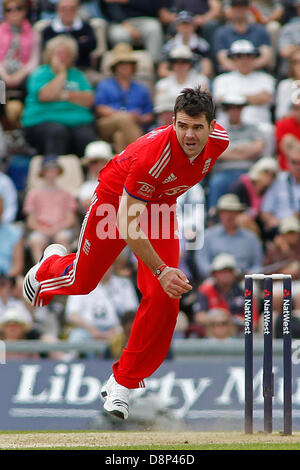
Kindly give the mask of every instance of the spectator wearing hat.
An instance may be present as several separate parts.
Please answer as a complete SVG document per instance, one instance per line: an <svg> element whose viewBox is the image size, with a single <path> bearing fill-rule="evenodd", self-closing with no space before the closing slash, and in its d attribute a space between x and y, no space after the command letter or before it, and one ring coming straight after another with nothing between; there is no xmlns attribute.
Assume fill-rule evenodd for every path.
<svg viewBox="0 0 300 470"><path fill-rule="evenodd" d="M226 325L219 325L221 330L221 326L229 326L229 322L232 321L232 328L234 324L236 328L235 333L241 332L244 320L243 303L243 288L240 284L240 274L234 257L225 252L217 255L212 261L210 273L210 277L198 286L197 293L197 298L193 306L193 321L206 327L215 326L210 323L215 321L213 313L218 309L222 309L226 314L222 321L227 321ZM255 305L254 312L254 324L256 324L258 319L257 309Z"/></svg>
<svg viewBox="0 0 300 470"><path fill-rule="evenodd" d="M269 35L264 25L251 22L250 19L251 15L250 10L250 0L230 0L227 4L230 9L230 20L224 25L218 28L214 37L214 47L217 63L219 68L219 72L230 71L235 70L235 65L228 53L233 43L239 40L249 40L259 52L253 63L253 70L259 70L273 66L273 54Z"/></svg>
<svg viewBox="0 0 300 470"><path fill-rule="evenodd" d="M228 147L219 158L214 167L208 185L209 192L208 195L208 202L209 208L215 207L219 197L228 192L229 187L233 183L243 174L247 173L253 164L262 156L264 149L264 138L257 125L253 123L247 123L242 120L242 114L243 110L247 105L247 101L245 97L233 94L226 94L221 102L222 110L226 115L227 127L230 143Z"/></svg>
<svg viewBox="0 0 300 470"><path fill-rule="evenodd" d="M265 194L261 209L261 219L264 225L265 230L273 231L273 235L275 235L279 225L282 220L293 215L299 218L300 212L300 153L298 152L288 158L287 164L288 166L287 170L283 171L279 171L276 178Z"/></svg>
<svg viewBox="0 0 300 470"><path fill-rule="evenodd" d="M80 205L81 210L85 213L91 201L92 196L98 184L98 179L99 173L104 167L111 159L113 155L111 145L106 142L102 141L95 141L87 145L83 159L81 160L82 164L86 167L87 171L87 178L80 187L78 193L77 197Z"/></svg>
<svg viewBox="0 0 300 470"><path fill-rule="evenodd" d="M171 73L170 65L168 59L170 57L170 53L176 48L184 45L189 47L193 54L195 59L194 67L198 69L198 71L211 78L213 73L213 65L210 56L210 46L207 41L196 33L196 25L194 21L194 15L184 10L177 15L176 23L176 32L175 36L168 40L164 45L162 50L163 54L163 58L158 67L157 73L160 78L167 76Z"/></svg>
<svg viewBox="0 0 300 470"><path fill-rule="evenodd" d="M175 47L170 53L168 59L170 64L171 72L169 76L161 79L156 82L155 87L154 104L156 104L156 100L163 95L168 96L170 100L175 104L176 99L183 88L193 88L196 86L201 85L202 89L208 91L210 86L207 76L198 72L193 68L194 60L193 54L189 47L185 45Z"/></svg>
<svg viewBox="0 0 300 470"><path fill-rule="evenodd" d="M261 242L252 231L239 227L238 217L244 212L245 208L236 195L228 193L219 198L217 205L218 219L218 223L206 229L204 235L204 244L202 249L195 252L195 261L199 274L199 278L205 279L210 273L211 265L215 257L221 253L227 253L232 255L236 261L237 267L243 275L248 272L260 272L263 262L263 251Z"/></svg>
<svg viewBox="0 0 300 470"><path fill-rule="evenodd" d="M157 64L161 59L161 53L163 42L163 31L162 26L158 18L158 13L160 5L160 1L156 0L149 1L139 0L122 0L110 1L105 0L101 2L101 8L105 17L108 22L108 36L109 44L113 47L120 43L126 43L136 48L142 48L148 51L154 63Z"/></svg>
<svg viewBox="0 0 300 470"><path fill-rule="evenodd" d="M34 327L24 312L24 311L17 308L10 308L5 312L0 321L0 338L5 342L25 340L36 340L52 342L57 340L48 334L42 335L38 329ZM40 354L21 352L10 352L6 351L6 359L36 358L38 358ZM54 359L62 359L62 354L54 352L47 355Z"/></svg>
<svg viewBox="0 0 300 470"><path fill-rule="evenodd" d="M246 205L246 209L239 219L239 225L252 230L264 240L267 235L263 230L263 225L261 219L261 206L263 201L264 195L276 177L278 172L278 165L276 159L271 157L263 157L253 164L253 165L247 173L241 175L229 188L229 192L238 196L242 204Z"/></svg>
<svg viewBox="0 0 300 470"><path fill-rule="evenodd" d="M25 305L23 301L18 298L15 291L16 281L15 283L15 278L10 277L0 272L0 322L1 322L6 311L10 309L21 311L26 319L27 324L32 322L32 316L30 312Z"/></svg>
<svg viewBox="0 0 300 470"><path fill-rule="evenodd" d="M98 130L100 137L104 140L112 143L116 153L120 153L124 148L146 132L149 128L154 119L152 99L149 90L146 85L139 83L133 79L136 63L132 48L129 44L121 43L113 48L113 58L111 64L111 68L113 76L102 81L97 85L95 97L95 110L98 117L97 122Z"/></svg>
<svg viewBox="0 0 300 470"><path fill-rule="evenodd" d="M4 199L0 195L0 272L8 276L14 277L22 274L24 267L24 250L23 231L19 226L3 222L2 217L4 209Z"/></svg>
<svg viewBox="0 0 300 470"><path fill-rule="evenodd" d="M155 127L159 127L167 125L171 125L173 121L172 121L174 113L174 103L172 95L161 93L163 94L159 94L155 97L154 104L155 122Z"/></svg>
<svg viewBox="0 0 300 470"><path fill-rule="evenodd" d="M300 155L300 101L299 97L291 101L288 95L285 100L290 101L290 110L287 116L280 119L275 122L275 133L279 163L281 170L288 170L291 162L296 161L298 156Z"/></svg>
<svg viewBox="0 0 300 470"><path fill-rule="evenodd" d="M36 262L40 259L45 248L50 242L59 243L65 246L70 250L70 244L75 235L77 202L74 197L68 192L57 187L57 178L63 171L56 156L48 155L42 160L40 176L44 179L44 184L42 187L30 190L25 197L23 210L26 217L26 227L28 231L27 241L33 260Z"/></svg>
<svg viewBox="0 0 300 470"><path fill-rule="evenodd" d="M28 85L22 122L26 140L42 155L47 154L65 155L73 153L79 156L83 155L86 145L97 138L94 126L94 119L91 109L93 103L94 95L92 87L82 72L74 66L75 61L78 54L78 46L74 39L65 35L60 35L47 42L44 53L45 63L36 68L28 79Z"/></svg>
<svg viewBox="0 0 300 470"><path fill-rule="evenodd" d="M275 117L277 121L286 117L289 117L292 99L299 99L300 93L300 45L294 49L288 57L288 77L279 81L276 92Z"/></svg>
<svg viewBox="0 0 300 470"><path fill-rule="evenodd" d="M275 143L274 134L274 127L272 120L271 107L273 103L275 95L275 80L272 75L263 71L255 69L255 61L259 51L252 42L242 39L232 43L229 50L228 54L234 65L234 69L230 72L220 74L213 80L213 94L217 103L221 103L231 89L234 93L245 97L247 101L247 105L243 108L242 117L243 122L258 125L260 130L264 136L265 144L264 155L273 155ZM224 115L219 112L220 116L218 118L223 124L227 123Z"/></svg>

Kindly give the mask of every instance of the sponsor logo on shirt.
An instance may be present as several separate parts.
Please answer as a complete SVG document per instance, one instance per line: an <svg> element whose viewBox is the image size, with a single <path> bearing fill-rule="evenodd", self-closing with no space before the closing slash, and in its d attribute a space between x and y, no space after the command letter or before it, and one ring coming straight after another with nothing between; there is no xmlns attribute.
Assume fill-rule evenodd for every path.
<svg viewBox="0 0 300 470"><path fill-rule="evenodd" d="M176 177L172 172L162 183L162 184L166 184L171 182L177 179L177 175Z"/></svg>
<svg viewBox="0 0 300 470"><path fill-rule="evenodd" d="M141 181L136 182L140 185L140 188L138 189L138 193L142 195L147 196L151 195L155 190L155 187L151 185L148 183Z"/></svg>
<svg viewBox="0 0 300 470"><path fill-rule="evenodd" d="M171 196L179 193L187 191L191 186L185 185L180 185L180 186L172 188L170 188L163 192L163 195ZM161 194L160 198L162 196Z"/></svg>
<svg viewBox="0 0 300 470"><path fill-rule="evenodd" d="M213 158L211 158L207 159L204 163L204 165L202 170L202 174L206 173L207 172L208 172L212 159Z"/></svg>

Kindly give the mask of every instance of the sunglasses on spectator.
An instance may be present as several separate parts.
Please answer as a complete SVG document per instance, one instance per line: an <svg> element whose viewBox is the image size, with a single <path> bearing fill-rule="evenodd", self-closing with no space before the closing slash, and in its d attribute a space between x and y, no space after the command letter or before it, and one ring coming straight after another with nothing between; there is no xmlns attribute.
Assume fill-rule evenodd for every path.
<svg viewBox="0 0 300 470"><path fill-rule="evenodd" d="M216 321L211 323L213 324L211 325L216 326L228 326L229 324L229 322L227 321Z"/></svg>
<svg viewBox="0 0 300 470"><path fill-rule="evenodd" d="M300 160L295 160L291 159L290 162L292 165L300 165Z"/></svg>
<svg viewBox="0 0 300 470"><path fill-rule="evenodd" d="M15 7L9 7L5 9L5 13L8 13L18 11L23 11L24 9L24 7L22 6L19 6Z"/></svg>
<svg viewBox="0 0 300 470"><path fill-rule="evenodd" d="M240 58L255 58L256 56L255 54L239 53L232 55L233 60L235 58L239 59Z"/></svg>
<svg viewBox="0 0 300 470"><path fill-rule="evenodd" d="M299 64L300 62L300 58L298 59L294 59L291 61L293 65L294 64Z"/></svg>

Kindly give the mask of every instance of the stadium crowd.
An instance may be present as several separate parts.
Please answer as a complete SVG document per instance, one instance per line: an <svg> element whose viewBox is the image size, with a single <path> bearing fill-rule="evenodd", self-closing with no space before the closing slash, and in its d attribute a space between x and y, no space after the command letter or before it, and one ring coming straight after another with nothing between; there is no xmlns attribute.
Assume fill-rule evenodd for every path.
<svg viewBox="0 0 300 470"><path fill-rule="evenodd" d="M96 185L98 173L111 158L140 136L156 127L171 124L175 99L183 88L199 85L212 92L216 106L216 118L228 131L231 143L207 177L177 200L180 208L188 207L192 213L182 212L181 264L193 286L193 290L182 297L175 337L217 338L240 337L243 329L243 274L254 272L289 273L293 275L293 335L299 338L300 306L300 0L151 0L0 0L0 77L6 86L6 101L1 104L0 127L0 337L6 341L22 339L85 341L91 338L107 341L106 357L118 357L127 340L140 297L135 280L136 260L133 253L125 249L94 291L87 295L56 298L46 307L33 308L24 303L22 296L22 279L28 268L39 259L45 247L52 242L64 244L70 250L76 250L80 226ZM281 284L274 286L275 335L280 337ZM257 296L255 308L255 327L258 335L262 333L261 298Z"/></svg>

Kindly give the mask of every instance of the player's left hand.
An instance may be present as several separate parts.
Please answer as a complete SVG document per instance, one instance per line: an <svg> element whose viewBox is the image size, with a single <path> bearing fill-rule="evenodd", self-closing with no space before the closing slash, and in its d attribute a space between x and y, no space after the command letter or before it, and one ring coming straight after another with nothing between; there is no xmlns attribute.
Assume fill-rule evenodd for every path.
<svg viewBox="0 0 300 470"><path fill-rule="evenodd" d="M167 294L170 298L179 299L181 298L182 294L189 292L192 288L186 275L180 270L176 268L168 267L161 273L158 279L162 287Z"/></svg>

